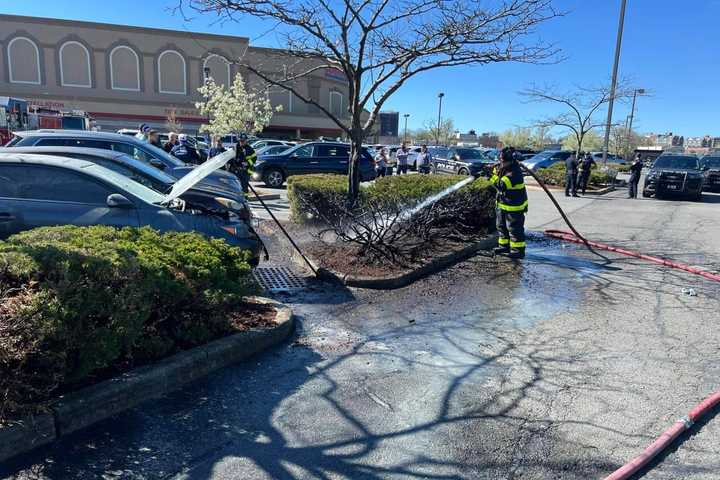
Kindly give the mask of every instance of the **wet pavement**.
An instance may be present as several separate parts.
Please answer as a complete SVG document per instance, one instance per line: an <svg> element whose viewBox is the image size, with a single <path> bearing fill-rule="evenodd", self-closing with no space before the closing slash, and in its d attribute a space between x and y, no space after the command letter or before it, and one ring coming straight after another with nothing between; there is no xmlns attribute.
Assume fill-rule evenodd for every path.
<svg viewBox="0 0 720 480"><path fill-rule="evenodd" d="M717 386L720 369L716 361L720 346L716 323L720 306L718 285L675 271L616 256L596 256L579 247L550 240L533 234L528 258L522 263L478 257L398 291L351 290L311 280L304 291L278 297L297 313L297 330L292 340L245 363L225 369L169 397L154 401L2 466L0 478L103 479L356 479L601 478L643 449L656 435ZM630 203L618 194L601 199L562 200L583 229L599 240L615 240L630 248L646 247L708 264L720 261L717 238L698 228L689 250L686 230L692 217L702 222L713 217L712 205ZM677 451L666 456L645 478L720 478L720 429L716 418L684 438ZM533 193L530 228L558 227L556 215ZM269 247L275 258L271 265L283 265L288 252L280 239L269 237ZM680 292L686 285L697 289L698 297L688 297ZM695 246L705 238L715 243Z"/></svg>

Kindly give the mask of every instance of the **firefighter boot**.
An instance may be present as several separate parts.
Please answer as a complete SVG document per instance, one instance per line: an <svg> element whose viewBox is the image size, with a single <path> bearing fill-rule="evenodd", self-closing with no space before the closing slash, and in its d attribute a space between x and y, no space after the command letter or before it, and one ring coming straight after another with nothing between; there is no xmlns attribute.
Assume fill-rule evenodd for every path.
<svg viewBox="0 0 720 480"><path fill-rule="evenodd" d="M493 251L494 255L502 255L509 254L510 252L510 247L507 245L502 245L494 248L493 247Z"/></svg>
<svg viewBox="0 0 720 480"><path fill-rule="evenodd" d="M508 258L515 259L521 259L525 257L525 248L523 247L520 247L516 248L511 248L509 254L508 253Z"/></svg>

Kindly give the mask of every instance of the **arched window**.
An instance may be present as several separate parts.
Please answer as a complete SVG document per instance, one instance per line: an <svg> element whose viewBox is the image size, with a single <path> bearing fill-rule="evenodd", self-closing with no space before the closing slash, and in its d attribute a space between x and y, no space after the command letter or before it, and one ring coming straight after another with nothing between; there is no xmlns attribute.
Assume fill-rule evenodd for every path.
<svg viewBox="0 0 720 480"><path fill-rule="evenodd" d="M7 52L10 83L41 84L41 76L39 52L37 45L31 39L24 37L17 37L8 42Z"/></svg>
<svg viewBox="0 0 720 480"><path fill-rule="evenodd" d="M338 116L343 116L343 93L336 91L330 91L329 98L329 109L332 114Z"/></svg>
<svg viewBox="0 0 720 480"><path fill-rule="evenodd" d="M63 86L91 88L92 86L90 59L90 55L86 47L77 41L67 41L59 48L59 60L61 84Z"/></svg>
<svg viewBox="0 0 720 480"><path fill-rule="evenodd" d="M186 75L186 64L184 58L179 52L172 50L166 50L161 53L158 58L158 85L160 93L173 94L187 94Z"/></svg>
<svg viewBox="0 0 720 480"><path fill-rule="evenodd" d="M126 46L117 46L110 52L109 59L111 84L111 88L115 90L140 91L140 77L139 60L137 55L134 50Z"/></svg>
<svg viewBox="0 0 720 480"><path fill-rule="evenodd" d="M293 112L293 108L292 93L288 90L281 87L268 87L268 98L270 101L272 106L275 107L279 105L282 106L283 113Z"/></svg>
<svg viewBox="0 0 720 480"><path fill-rule="evenodd" d="M203 73L205 72L205 68L210 68L209 76L218 84L222 84L228 87L231 85L230 63L222 56L215 54L210 54L203 63Z"/></svg>

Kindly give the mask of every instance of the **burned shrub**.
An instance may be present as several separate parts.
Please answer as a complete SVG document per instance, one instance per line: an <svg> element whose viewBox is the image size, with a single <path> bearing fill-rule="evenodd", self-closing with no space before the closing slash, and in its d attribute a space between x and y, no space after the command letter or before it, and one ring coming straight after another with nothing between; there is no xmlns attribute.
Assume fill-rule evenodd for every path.
<svg viewBox="0 0 720 480"><path fill-rule="evenodd" d="M464 241L485 233L494 228L494 190L486 180L477 180L422 208L421 202L469 178L458 176L421 175L384 177L363 190L357 202L348 205L345 178L338 175L309 175L290 178L289 195L294 220L300 222L314 221L320 225L320 238L327 238L329 232L332 240L355 247L359 255L371 263L386 263L400 265L411 263L436 246L451 241Z"/></svg>

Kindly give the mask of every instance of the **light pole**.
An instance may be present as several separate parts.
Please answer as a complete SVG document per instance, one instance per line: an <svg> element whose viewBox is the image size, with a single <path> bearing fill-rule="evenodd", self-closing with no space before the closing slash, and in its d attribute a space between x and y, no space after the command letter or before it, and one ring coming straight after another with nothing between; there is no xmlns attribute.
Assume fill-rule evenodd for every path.
<svg viewBox="0 0 720 480"><path fill-rule="evenodd" d="M622 40L625 13L627 0L622 0L616 45L611 87L608 106L608 111L603 150L603 164L607 165L607 158L610 135L610 130L612 122L612 118L615 94L616 92L617 78Z"/></svg>
<svg viewBox="0 0 720 480"><path fill-rule="evenodd" d="M645 94L645 90L641 88L642 89L635 89L633 93L633 98L630 117L629 122L629 126L627 132L627 148L628 154L630 147L630 140L632 133L633 122L637 96Z"/></svg>
<svg viewBox="0 0 720 480"><path fill-rule="evenodd" d="M406 114L403 115L405 120L404 129L404 142L407 143L407 127L408 117L411 115L406 113Z"/></svg>
<svg viewBox="0 0 720 480"><path fill-rule="evenodd" d="M441 122L441 118L442 100L445 94L441 92L441 93L438 94L439 101L438 114L437 133L436 138L436 145L440 146L440 136Z"/></svg>

